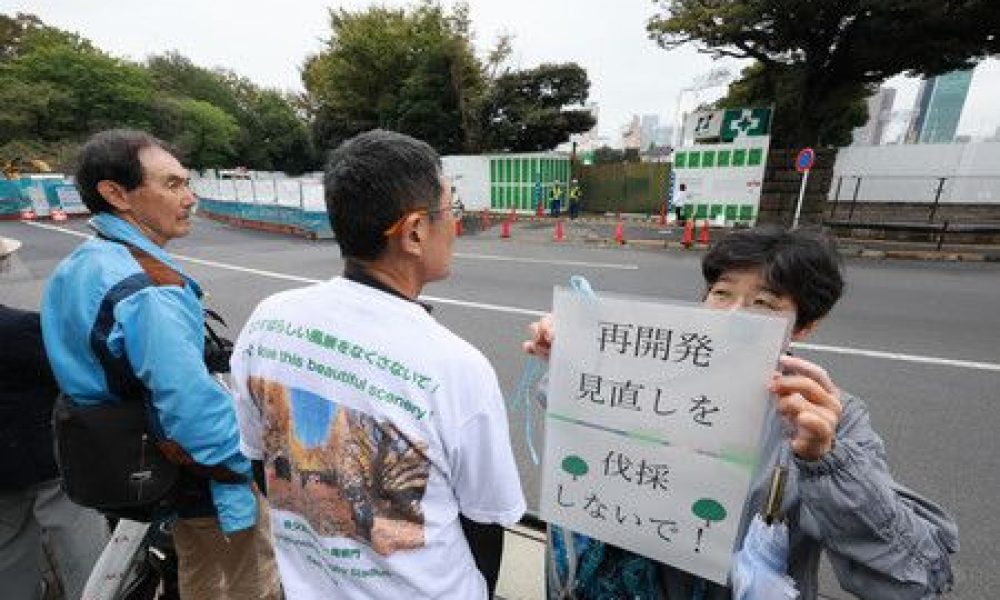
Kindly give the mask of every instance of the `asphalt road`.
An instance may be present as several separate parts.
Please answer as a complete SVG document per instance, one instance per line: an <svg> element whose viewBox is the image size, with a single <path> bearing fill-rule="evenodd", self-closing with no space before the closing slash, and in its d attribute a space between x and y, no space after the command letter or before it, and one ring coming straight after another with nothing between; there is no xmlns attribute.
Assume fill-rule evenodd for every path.
<svg viewBox="0 0 1000 600"><path fill-rule="evenodd" d="M995 462L1000 454L1000 379L1000 265L993 263L929 263L847 260L847 295L799 354L824 365L840 385L868 400L874 425L884 436L897 479L951 509L960 524L962 549L956 560L957 587L952 597L969 600L994 597L1000 587L1000 571L995 544L1000 538L1000 515L994 511L1000 491L1000 469ZM526 361L518 349L528 323L551 304L552 287L577 274L586 276L595 289L697 301L702 287L697 252L655 251L495 239L495 233L459 238L451 278L424 290L440 321L483 350L495 366L505 393L513 391ZM271 293L338 274L342 266L336 244L235 229L201 220L190 237L171 243L170 251L185 258L182 265L210 293L209 303L227 317L234 337L258 301ZM0 221L0 235L24 241L13 277L0 283L0 303L36 308L44 281L57 262L81 240L70 233L87 231L80 220L56 229ZM535 506L539 475L528 455L523 415L511 414L511 430L530 506ZM846 598L826 572L825 597Z"/></svg>

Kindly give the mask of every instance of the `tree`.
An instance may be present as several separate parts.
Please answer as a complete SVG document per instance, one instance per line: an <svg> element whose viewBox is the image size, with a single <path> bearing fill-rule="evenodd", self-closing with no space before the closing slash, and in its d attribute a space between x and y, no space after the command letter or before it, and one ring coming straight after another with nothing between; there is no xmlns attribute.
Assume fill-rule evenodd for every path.
<svg viewBox="0 0 1000 600"><path fill-rule="evenodd" d="M536 68L503 74L494 81L484 104L483 120L485 133L484 146L492 150L526 151L548 150L569 139L569 134L586 131L594 126L595 120L589 110L566 108L585 103L589 93L589 81L585 70L575 63L560 64L543 64Z"/></svg>
<svg viewBox="0 0 1000 600"><path fill-rule="evenodd" d="M175 97L188 97L210 103L237 118L242 109L226 72L212 71L196 65L178 52L168 52L162 55L153 55L146 60L146 67L156 83L157 89Z"/></svg>
<svg viewBox="0 0 1000 600"><path fill-rule="evenodd" d="M167 116L161 121L167 138L179 149L185 160L187 166L199 170L207 168L224 166L233 164L235 153L233 144L240 130L239 126L231 115L211 103L191 98L166 98L159 105L161 113Z"/></svg>
<svg viewBox="0 0 1000 600"><path fill-rule="evenodd" d="M45 27L43 22L36 15L17 13L15 17L0 14L0 63L11 61L21 54L26 44L25 38L29 36L34 32Z"/></svg>
<svg viewBox="0 0 1000 600"><path fill-rule="evenodd" d="M453 15L446 15L439 6L425 2L410 10L375 7L355 13L340 9L330 13L332 34L324 51L307 59L303 68L303 80L314 123L314 137L320 147L333 147L344 139L362 131L378 127L396 130L425 140L442 153L459 152L470 146L470 119L474 117L472 106L483 85L482 75L471 45L466 8L461 4Z"/></svg>
<svg viewBox="0 0 1000 600"><path fill-rule="evenodd" d="M765 69L761 63L754 63L743 70L741 79L730 84L727 95L709 108L732 108L773 105L776 116L770 133L774 147L799 147L807 144L797 143L797 120L781 117L798 111L798 93L801 88L803 75L799 68L781 66ZM856 84L852 86L845 86L833 92L818 109L823 111L823 118L817 122L815 135L822 145L838 147L851 144L853 129L864 125L868 117L865 99L871 92L867 85Z"/></svg>
<svg viewBox="0 0 1000 600"><path fill-rule="evenodd" d="M19 111L33 114L36 120L31 132L45 141L75 136L81 137L99 129L116 126L148 127L152 120L152 107L155 91L152 79L147 72L138 65L109 56L72 34L63 35L56 30L42 29L25 35L22 46L12 60L0 64L0 80L19 83L20 89L9 92L16 96L30 90L39 92L45 100L27 104L14 98L6 99L18 103L0 107L0 111Z"/></svg>
<svg viewBox="0 0 1000 600"><path fill-rule="evenodd" d="M824 123L861 98L877 84L897 74L932 75L971 67L983 57L1000 52L1000 13L994 0L965 0L961 2L943 2L939 0L841 0L836 2L775 0L655 0L665 12L651 18L646 27L650 37L669 50L691 42L699 45L699 51L718 57L752 58L760 63L761 75L753 75L744 87L769 88L776 94L788 88L788 98L771 97L785 109L775 115L787 132L790 145L832 145L833 139L842 140L840 132L831 131Z"/></svg>
<svg viewBox="0 0 1000 600"><path fill-rule="evenodd" d="M638 150L634 148L624 149L616 149L605 145L594 150L593 159L593 164L637 163L641 161Z"/></svg>
<svg viewBox="0 0 1000 600"><path fill-rule="evenodd" d="M0 144L17 139L55 140L61 137L61 133L72 129L71 107L71 96L67 91L47 82L26 82L9 75L0 75Z"/></svg>
<svg viewBox="0 0 1000 600"><path fill-rule="evenodd" d="M254 161L247 161L248 166L268 170L281 170L291 174L299 174L316 167L318 160L307 123L297 114L290 100L278 92L271 90L261 90L251 99L246 111L247 119L243 124L245 134L256 149Z"/></svg>
<svg viewBox="0 0 1000 600"><path fill-rule="evenodd" d="M175 51L151 58L143 65L109 56L78 35L50 27L33 15L19 14L14 18L0 14L0 145L13 153L28 148L51 157L66 157L65 147L76 145L92 132L109 127L135 127L147 130L179 146L190 155L191 165L196 168L228 166L236 162L253 168L297 173L316 167L316 155L305 118L299 113L293 100L276 91L261 89L248 79L226 70L201 68Z"/></svg>
<svg viewBox="0 0 1000 600"><path fill-rule="evenodd" d="M209 70L198 66L179 53L172 52L147 59L147 66L159 89L171 95L175 106L188 98L208 103L229 115L239 127L235 138L226 141L222 152L211 152L210 156L226 156L244 166L262 170L280 170L292 173L300 173L314 167L317 161L306 121L298 115L291 100L275 90L262 89L248 79L230 71L221 69ZM175 123L165 128L171 131L170 136L180 135ZM173 114L169 109L161 115L169 120Z"/></svg>

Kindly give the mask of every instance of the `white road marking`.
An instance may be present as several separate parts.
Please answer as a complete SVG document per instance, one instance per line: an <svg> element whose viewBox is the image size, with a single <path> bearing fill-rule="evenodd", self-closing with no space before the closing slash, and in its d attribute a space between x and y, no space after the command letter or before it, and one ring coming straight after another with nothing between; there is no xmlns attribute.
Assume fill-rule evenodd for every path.
<svg viewBox="0 0 1000 600"><path fill-rule="evenodd" d="M792 347L811 351L867 357L871 358L993 372L1000 372L1000 363L992 363L960 360L916 355L874 350L793 342ZM276 279L301 283L317 283L323 280L272 271L257 269L182 255L172 254L177 260L210 267ZM541 317L546 311L432 296L420 296L426 301L475 309L534 317ZM22 221L27 225L84 238L92 237L90 234L36 221ZM487 255L465 255L469 256L489 256ZM571 264L568 260L562 264ZM536 261L540 262L556 262L554 261Z"/></svg>
<svg viewBox="0 0 1000 600"><path fill-rule="evenodd" d="M933 357L873 350L821 345L807 343L793 342L791 347L814 351L841 354L846 354L907 362L929 364L978 370L1000 372L1000 364Z"/></svg>
<svg viewBox="0 0 1000 600"><path fill-rule="evenodd" d="M465 253L456 252L453 256L458 258L526 263L531 264L549 264L553 265L626 270L638 270L638 265L632 264L600 263L579 261L548 259L542 259L496 255Z"/></svg>

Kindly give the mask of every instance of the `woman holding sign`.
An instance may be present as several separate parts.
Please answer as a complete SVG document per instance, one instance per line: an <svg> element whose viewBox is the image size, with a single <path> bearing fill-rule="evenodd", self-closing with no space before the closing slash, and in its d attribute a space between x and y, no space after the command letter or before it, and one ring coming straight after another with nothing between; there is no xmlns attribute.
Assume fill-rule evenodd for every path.
<svg viewBox="0 0 1000 600"><path fill-rule="evenodd" d="M776 408L762 445L760 474L755 477L743 516L764 512L772 472L781 464L789 469L780 510L788 527L789 549L785 570L796 585L801 599L817 598L819 557L825 549L842 588L861 598L895 599L926 598L949 590L953 580L949 556L958 549L957 526L941 508L897 483L889 472L883 441L872 428L865 402L840 389L822 367L791 355L780 358L781 370L767 383ZM801 230L757 229L736 231L721 239L705 256L701 265L706 284L705 306L726 310L749 308L795 314L792 339L800 342L811 334L840 297L843 287L839 258L829 240ZM732 598L732 590L578 534L550 531L550 547L556 549L553 565L548 571L549 598L592 600L621 597L718 600ZM547 359L555 336L552 318L547 316L531 325L531 340L524 342L525 352ZM738 539L744 540L750 519L746 517Z"/></svg>

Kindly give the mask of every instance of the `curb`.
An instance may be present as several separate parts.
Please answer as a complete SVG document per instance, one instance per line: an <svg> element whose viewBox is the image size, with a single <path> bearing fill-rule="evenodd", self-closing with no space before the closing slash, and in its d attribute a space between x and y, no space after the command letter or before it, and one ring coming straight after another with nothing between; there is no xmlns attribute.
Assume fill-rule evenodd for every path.
<svg viewBox="0 0 1000 600"><path fill-rule="evenodd" d="M859 249L851 248L841 250L841 254L845 256L855 256L861 258L879 260L901 260L931 262L1000 262L1000 253L964 251L934 250L886 250L863 247Z"/></svg>
<svg viewBox="0 0 1000 600"><path fill-rule="evenodd" d="M1000 251L995 252L976 252L921 250L884 250L869 248L848 247L839 249L841 256L875 260L901 260L931 262L1000 262ZM614 247L619 246L652 249L700 251L706 251L708 247L697 243L685 248L680 242L663 240L651 240L639 239L627 240L622 244L617 244L613 238L584 238L584 242L603 246Z"/></svg>
<svg viewBox="0 0 1000 600"><path fill-rule="evenodd" d="M252 220L228 215L224 215L203 210L199 210L197 214L210 220L227 224L238 228L255 230L281 234L286 234L313 240L321 238L316 232L292 225L273 223L264 221Z"/></svg>

